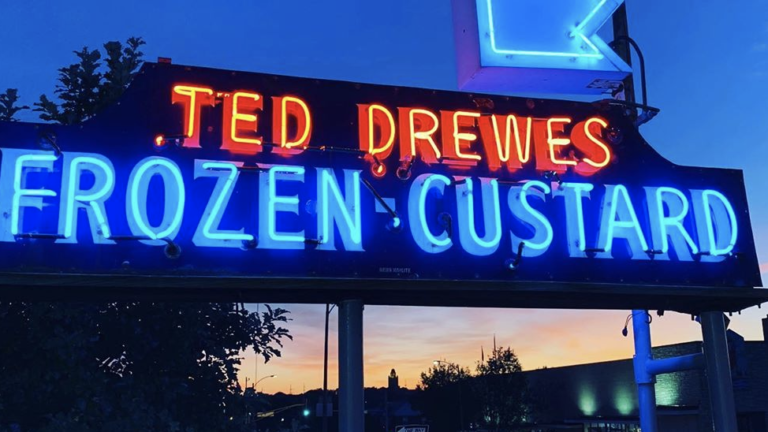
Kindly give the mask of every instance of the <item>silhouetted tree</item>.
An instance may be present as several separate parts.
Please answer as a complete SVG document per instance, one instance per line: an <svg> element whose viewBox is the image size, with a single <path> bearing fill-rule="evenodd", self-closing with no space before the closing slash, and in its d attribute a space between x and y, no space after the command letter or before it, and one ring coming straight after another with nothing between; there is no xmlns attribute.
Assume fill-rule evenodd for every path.
<svg viewBox="0 0 768 432"><path fill-rule="evenodd" d="M245 405L236 377L241 351L252 348L260 353L266 361L279 354L283 339L291 337L281 325L287 321L286 310L268 308L258 316L238 304L166 303L116 303L80 304L20 303L0 303L0 322L4 335L0 350L0 429L15 427L22 432L100 431L131 432L142 430L200 432L242 430Z"/></svg>
<svg viewBox="0 0 768 432"><path fill-rule="evenodd" d="M529 410L529 402L527 381L522 373L522 368L518 358L510 348L499 347L494 349L491 355L477 365L477 375L473 381L475 395L481 404L481 415L480 422L491 430L497 431L508 430L524 423Z"/></svg>
<svg viewBox="0 0 768 432"><path fill-rule="evenodd" d="M246 427L244 419L246 405L236 379L240 353L251 348L268 360L281 354L282 341L292 336L282 325L288 321L286 310L268 308L260 314L251 313L238 303L156 303L152 302L84 303L0 302L0 326L3 334L0 345L0 432L127 432L144 431L189 432L242 431ZM36 106L43 120L69 124L84 121L118 99L141 63L142 53L137 49L145 43L139 38L130 38L125 47L118 42L105 43L106 69L100 63L101 53L86 48L76 53L79 62L59 70L59 83L56 91L60 105L42 95ZM8 106L14 107L16 93L8 91Z"/></svg>
<svg viewBox="0 0 768 432"><path fill-rule="evenodd" d="M0 121L16 121L15 116L19 111L29 109L29 106L18 106L15 104L19 101L18 89L8 88L5 92L0 94Z"/></svg>
<svg viewBox="0 0 768 432"><path fill-rule="evenodd" d="M445 362L440 362L421 374L421 381L417 388L418 392L414 400L414 408L422 412L429 421L433 430L449 432L459 431L462 427L466 428L469 420L475 416L475 406L468 381L471 377L470 370L453 363Z"/></svg>
<svg viewBox="0 0 768 432"><path fill-rule="evenodd" d="M143 53L138 49L145 44L142 38L131 37L127 40L125 48L121 42L113 41L104 44L106 55L106 71L101 63L102 55L98 50L91 50L86 47L73 53L79 58L77 63L59 69L58 83L54 92L62 103L58 104L45 95L41 95L39 101L35 103L35 111L40 112L40 119L68 125L79 123L92 117L107 106L117 101L141 65Z"/></svg>
<svg viewBox="0 0 768 432"><path fill-rule="evenodd" d="M126 46L117 41L112 41L105 44L104 47L106 55L105 61L107 69L103 76L103 80L99 89L100 95L99 105L97 111L116 102L128 86L143 62L142 59L143 53L138 49L146 43L140 38L132 37L126 41Z"/></svg>

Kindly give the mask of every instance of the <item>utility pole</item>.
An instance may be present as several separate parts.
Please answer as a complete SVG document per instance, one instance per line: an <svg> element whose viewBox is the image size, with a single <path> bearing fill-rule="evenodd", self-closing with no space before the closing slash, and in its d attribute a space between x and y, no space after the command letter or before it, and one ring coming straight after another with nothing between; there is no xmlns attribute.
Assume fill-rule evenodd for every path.
<svg viewBox="0 0 768 432"><path fill-rule="evenodd" d="M323 389L321 405L323 419L322 424L322 432L328 432L328 412L327 407L329 402L328 399L328 362L329 328L329 318L331 310L330 304L326 303L325 320L324 360L323 381Z"/></svg>

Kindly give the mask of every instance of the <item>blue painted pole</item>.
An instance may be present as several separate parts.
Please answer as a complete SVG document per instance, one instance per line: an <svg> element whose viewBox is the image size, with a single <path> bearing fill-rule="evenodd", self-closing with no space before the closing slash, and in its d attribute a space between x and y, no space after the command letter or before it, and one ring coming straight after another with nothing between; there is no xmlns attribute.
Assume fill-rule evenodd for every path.
<svg viewBox="0 0 768 432"><path fill-rule="evenodd" d="M655 395L655 377L648 372L647 364L653 360L651 348L652 349L650 333L649 316L646 310L632 310L632 316L635 354L633 362L634 366L635 378L638 389L638 402L640 418L640 427L643 432L657 432L656 404Z"/></svg>
<svg viewBox="0 0 768 432"><path fill-rule="evenodd" d="M655 360L650 360L646 365L646 369L648 373L654 376L661 374L677 372L689 370L696 370L703 369L705 363L703 354L699 353L686 355L677 357Z"/></svg>

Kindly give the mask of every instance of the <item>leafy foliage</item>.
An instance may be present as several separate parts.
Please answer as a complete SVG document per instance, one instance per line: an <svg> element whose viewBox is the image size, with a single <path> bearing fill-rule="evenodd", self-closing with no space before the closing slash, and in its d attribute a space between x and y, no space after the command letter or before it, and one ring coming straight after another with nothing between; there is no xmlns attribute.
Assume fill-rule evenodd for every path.
<svg viewBox="0 0 768 432"><path fill-rule="evenodd" d="M59 69L58 83L54 92L62 103L58 104L45 95L41 95L39 101L35 103L35 111L40 112L40 118L45 121L49 121L67 125L80 123L92 117L97 113L117 100L128 85L142 63L143 53L138 49L145 44L142 38L131 37L127 40L125 48L121 42L113 41L104 44L106 71L102 66L102 54L97 50L91 50L86 47L79 51L74 52L78 59L76 63Z"/></svg>
<svg viewBox="0 0 768 432"><path fill-rule="evenodd" d="M127 40L125 48L119 41L112 41L105 44L104 47L106 54L105 62L108 70L103 75L103 81L100 88L101 96L99 110L117 101L129 84L141 65L143 53L138 49L146 43L140 38L132 37Z"/></svg>
<svg viewBox="0 0 768 432"><path fill-rule="evenodd" d="M432 429L449 432L457 431L467 426L469 420L477 410L474 406L469 381L471 377L471 373L469 369L450 362L440 362L421 374L421 384L417 387L419 391L414 401L414 407L422 412L431 422Z"/></svg>
<svg viewBox="0 0 768 432"><path fill-rule="evenodd" d="M280 356L283 340L292 338L284 325L288 320L286 310L268 307L260 314L249 312L242 304L220 303L158 303L144 302L80 303L0 302L0 324L4 334L0 346L0 432L123 432L146 431L187 432L244 431L245 399L237 383L237 373L242 351L252 349L266 360ZM120 97L142 63L142 38L129 38L125 46L119 42L106 42L104 64L100 51L86 48L75 52L79 62L60 69L56 93L59 104L43 95L35 106L42 120L74 125L88 119ZM0 97L0 115L13 116L21 107L15 107L17 91L10 89Z"/></svg>
<svg viewBox="0 0 768 432"><path fill-rule="evenodd" d="M29 109L29 106L18 106L15 104L19 101L18 89L8 88L5 92L0 94L0 121L16 121L15 116L19 111Z"/></svg>
<svg viewBox="0 0 768 432"><path fill-rule="evenodd" d="M479 362L477 366L477 377L474 381L476 396L481 403L481 422L492 430L507 430L523 423L529 410L528 387L520 362L512 349L500 347L494 349L491 355L483 362Z"/></svg>
<svg viewBox="0 0 768 432"><path fill-rule="evenodd" d="M13 427L21 431L75 431L79 432L104 431L131 432L141 430L197 432L198 431L242 431L245 405L236 378L239 354L252 347L267 360L279 355L283 339L291 337L282 325L288 321L286 310L269 308L259 316L236 304L167 303L108 303L90 304L0 303L0 318L5 334L0 349L0 429Z"/></svg>
<svg viewBox="0 0 768 432"><path fill-rule="evenodd" d="M527 384L518 358L510 348L495 348L490 356L478 362L474 376L469 369L447 362L440 362L421 375L421 383L418 387L419 392L414 404L430 421L433 429L452 432L474 427L486 430L501 431L512 430L524 423L530 409L530 401Z"/></svg>
<svg viewBox="0 0 768 432"><path fill-rule="evenodd" d="M464 368L456 364L448 362L439 362L434 365L426 372L421 372L421 383L418 387L424 390L438 388L442 388L455 383L461 382L471 377L471 373L468 368Z"/></svg>

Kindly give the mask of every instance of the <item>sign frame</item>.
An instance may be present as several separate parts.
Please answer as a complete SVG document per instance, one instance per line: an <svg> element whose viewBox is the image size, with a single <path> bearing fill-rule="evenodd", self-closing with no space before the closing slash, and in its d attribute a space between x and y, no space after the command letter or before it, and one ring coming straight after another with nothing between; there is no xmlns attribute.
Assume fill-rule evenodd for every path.
<svg viewBox="0 0 768 432"><path fill-rule="evenodd" d="M560 309L605 310L626 310L637 309L671 311L695 315L708 311L736 312L768 301L768 289L738 290L706 287L674 286L622 286L619 292L616 286L572 283L488 282L467 283L463 281L413 280L399 281L385 280L258 278L203 276L164 276L25 273L5 273L0 273L0 299L8 301L163 301L252 302L309 304L337 303L349 299L358 299L367 305L398 306Z"/></svg>
<svg viewBox="0 0 768 432"><path fill-rule="evenodd" d="M0 298L24 300L170 300L283 302L288 303L328 303L353 298L374 305L550 308L579 309L655 309L694 313L711 310L736 311L768 301L766 290L754 289L759 275L755 284L730 285L722 282L712 284L612 282L548 280L493 280L426 276L389 278L365 276L323 277L307 274L294 276L263 274L257 277L227 273L213 274L180 271L148 272L127 263L123 268L105 272L99 270L83 272L57 269L55 264L43 271L31 267L14 271L0 270ZM85 126L92 127L107 125L117 131L126 127L124 114L135 107L158 83L203 81L210 77L212 85L220 85L233 77L244 83L253 77L264 80L263 75L147 63L120 104L112 107ZM338 88L368 88L368 92L412 93L416 95L437 95L436 91L270 76L268 80L305 83L312 86L327 85ZM15 130L28 139L32 130L39 139L52 130L78 135L80 128L17 123L0 125L8 130ZM570 109L596 111L615 108L572 102L517 99L524 106L552 107L556 110ZM741 174L737 171L679 167L664 160L664 170L692 172L703 178L715 173L742 182ZM638 146L629 153L640 157L662 160L638 135L628 134L626 138ZM758 272L751 237L751 228L745 225L747 270ZM158 128L165 128L164 132L174 132L167 122L140 125L149 142ZM451 94L451 98L473 101L505 98L491 95ZM167 91L150 97L155 106L171 105ZM55 239L28 239L30 245L55 241ZM183 130L182 112L178 110L178 128ZM736 191L738 200L745 199L745 191ZM748 211L743 220L749 222ZM562 179L569 181L567 172ZM89 132L93 136L97 128Z"/></svg>

